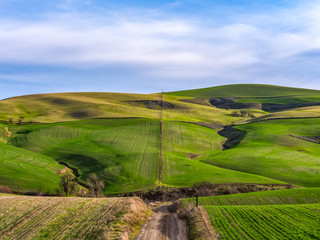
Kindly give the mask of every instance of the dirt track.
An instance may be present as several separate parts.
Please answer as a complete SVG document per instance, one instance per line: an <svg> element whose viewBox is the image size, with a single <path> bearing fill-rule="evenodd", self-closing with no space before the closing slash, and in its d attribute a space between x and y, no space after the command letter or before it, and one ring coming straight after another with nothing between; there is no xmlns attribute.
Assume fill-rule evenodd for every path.
<svg viewBox="0 0 320 240"><path fill-rule="evenodd" d="M187 227L185 221L178 218L177 213L169 213L169 205L164 205L157 208L156 212L153 216L151 220L142 227L139 235L134 240L188 240L187 233Z"/></svg>

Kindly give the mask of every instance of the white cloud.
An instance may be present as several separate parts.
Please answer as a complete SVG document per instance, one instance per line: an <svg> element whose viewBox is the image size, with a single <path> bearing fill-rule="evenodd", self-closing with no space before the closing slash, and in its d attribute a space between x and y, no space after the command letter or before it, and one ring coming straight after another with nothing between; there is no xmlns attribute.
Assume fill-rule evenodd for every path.
<svg viewBox="0 0 320 240"><path fill-rule="evenodd" d="M180 18L173 18L169 16L162 20L140 16L134 19L115 14L107 16L85 16L74 13L60 14L50 14L41 22L15 21L7 19L0 19L0 62L25 64L91 67L100 67L112 64L139 65L143 74L153 77L166 78L164 77L189 79L202 78L221 78L240 79L256 77L263 72L262 66L269 66L264 69L275 69L271 66L290 62L293 57L303 52L320 48L320 18L318 13L320 8L320 2L316 1L311 5L303 5L298 8L282 10L274 13L259 15L246 15L247 20L242 23L236 22L223 25L210 25L205 18L200 18L196 21ZM77 4L78 0L66 0L62 2L61 8L68 9ZM259 71L246 69L255 66L259 66ZM285 70L280 74L291 76Z"/></svg>

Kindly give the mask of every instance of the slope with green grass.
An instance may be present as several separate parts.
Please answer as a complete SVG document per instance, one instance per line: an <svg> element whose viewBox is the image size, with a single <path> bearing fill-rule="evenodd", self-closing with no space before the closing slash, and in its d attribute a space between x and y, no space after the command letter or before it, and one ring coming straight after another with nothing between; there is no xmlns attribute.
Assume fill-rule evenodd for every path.
<svg viewBox="0 0 320 240"><path fill-rule="evenodd" d="M64 121L71 121L98 118L119 118L136 117L154 119L158 119L161 106L160 100L160 94L136 94L114 93L57 93L55 94L39 94L16 97L0 101L0 120L7 121L11 118L16 122L20 116L24 117L23 122L35 122L50 123ZM174 96L164 96L165 105L168 105L163 116L166 120L199 122L207 122L221 124L231 124L235 119L225 110L217 109L212 106L208 105L207 106L183 102L178 98ZM263 113L258 111L257 116L263 115Z"/></svg>
<svg viewBox="0 0 320 240"><path fill-rule="evenodd" d="M210 154L221 152L222 148L222 144L226 139L218 135L215 131L216 130L193 124L178 122L164 122L163 129L163 162L162 179L164 184L176 186L189 186L198 182L207 181L218 183L226 182L227 183L239 182L246 183L284 183L279 181L265 177L230 170L212 166L202 162L201 159L207 159Z"/></svg>
<svg viewBox="0 0 320 240"><path fill-rule="evenodd" d="M88 177L95 172L106 184L105 193L114 193L134 191L154 187L158 176L158 164L160 125L158 120L138 119L95 119L89 120L37 125L21 125L9 127L13 134L8 143L25 150L23 151L35 152L44 157L49 157L74 169L80 183L85 185ZM162 181L164 185L179 186L189 186L201 181L224 182L275 183L283 183L277 180L250 174L224 169L203 163L199 159L204 159L214 151L219 152L222 148L222 143L225 139L217 134L215 130L194 124L181 122L169 122L165 121L163 127L163 154Z"/></svg>
<svg viewBox="0 0 320 240"><path fill-rule="evenodd" d="M226 195L221 196L205 197L199 197L199 205L210 205L214 206L235 205L275 205L298 204L311 204L320 203L320 188L302 188L300 189L274 190L270 191L258 192L246 193ZM188 204L194 204L194 198L192 199L187 199L181 200L185 207Z"/></svg>
<svg viewBox="0 0 320 240"><path fill-rule="evenodd" d="M211 97L270 97L297 96L302 96L315 95L320 98L320 90L315 90L305 89L285 87L271 85L259 84L234 84L232 85L228 85L213 87L199 89L179 91L166 93L166 94L170 95L190 97L210 98Z"/></svg>
<svg viewBox="0 0 320 240"><path fill-rule="evenodd" d="M212 154L205 162L221 167L268 177L302 186L311 187L320 187L320 149L318 144L305 141L291 136L294 135L307 137L320 136L320 119L291 119L289 120L274 120L259 122L238 126L235 128L247 132L246 136L239 145L232 149L217 153Z"/></svg>
<svg viewBox="0 0 320 240"><path fill-rule="evenodd" d="M12 127L11 130L14 134L8 143L47 156L49 156L58 162L66 163L71 168L76 169L76 173L80 182L85 184L87 178L94 172L104 180L106 184L106 190L108 193L113 192L132 191L152 187L156 181L158 170L159 123L158 121L142 119L98 119L94 120L87 120L59 123L39 125L28 125Z"/></svg>
<svg viewBox="0 0 320 240"><path fill-rule="evenodd" d="M319 219L320 204L307 204L305 205L298 205L246 206L205 206L208 212L212 223L216 230L219 234L221 239L298 239L320 239L320 228Z"/></svg>
<svg viewBox="0 0 320 240"><path fill-rule="evenodd" d="M22 193L35 191L45 193L55 194L59 184L60 179L59 172L65 167L58 164L50 157L23 149L1 143L0 144L0 184L8 186L13 190L16 191L20 190Z"/></svg>

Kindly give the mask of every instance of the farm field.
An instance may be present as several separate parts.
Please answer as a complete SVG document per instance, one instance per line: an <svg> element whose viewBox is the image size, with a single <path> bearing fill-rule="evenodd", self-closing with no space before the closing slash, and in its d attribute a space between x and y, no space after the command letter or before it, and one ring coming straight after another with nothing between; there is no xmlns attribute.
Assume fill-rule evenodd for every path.
<svg viewBox="0 0 320 240"><path fill-rule="evenodd" d="M319 214L320 210L320 204L305 204L303 205L275 205L253 206L205 206L211 219L213 225L220 236L220 239L302 239L320 239L320 218Z"/></svg>
<svg viewBox="0 0 320 240"><path fill-rule="evenodd" d="M9 144L48 156L58 162L66 164L73 169L76 169L80 183L85 183L90 174L95 173L106 182L106 192L122 192L137 190L151 187L155 184L158 174L159 132L159 121L140 119L97 119L95 120L88 120L50 124L17 126L11 129L14 135L10 139Z"/></svg>
<svg viewBox="0 0 320 240"><path fill-rule="evenodd" d="M293 117L311 113L316 114L319 107L315 106L271 113L256 109L244 109L249 112L254 113L257 118L241 117L232 117L232 109L216 108L208 101L212 97L242 97L234 100L242 102L250 101L275 103L279 100L283 104L299 103L317 101L319 91L252 84L254 85L232 85L186 91L175 92L160 94L80 93L42 94L16 97L0 101L0 114L3 120L13 119L13 125L6 122L0 123L0 174L0 184L9 186L16 192L42 192L54 194L59 186L60 175L70 168L77 177L78 183L85 185L88 177L95 172L105 183L104 193L109 194L151 189L158 185L160 132L160 114L163 120L161 185L170 186L185 187L204 181L216 183L238 183L277 184L286 183L306 187L320 187L320 154L319 145L306 140L320 137L320 118L276 120L253 122L281 114ZM246 133L244 139L232 149L223 150L223 145L230 136L219 136L219 131L231 123L239 130ZM18 116L22 116L23 125L16 124ZM5 139L6 131L10 131L13 135ZM28 121L38 122L33 124Z"/></svg>
<svg viewBox="0 0 320 240"><path fill-rule="evenodd" d="M290 135L305 137L313 137L320 136L320 119L292 119L288 120L277 120L265 121L241 125L235 128L246 132L246 135L240 144L231 149L217 153L213 153L205 162L224 168L255 174L271 178L301 186L310 187L320 187L320 149L318 144L300 139Z"/></svg>
<svg viewBox="0 0 320 240"><path fill-rule="evenodd" d="M154 187L158 179L159 143L159 121L144 119L95 119L70 122L48 124L12 126L10 130L13 134L7 145L3 145L1 149L8 148L18 149L27 154L37 154L40 168L45 163L43 159L51 162L57 169L51 174L55 174L55 185L50 186L51 194L58 187L59 177L56 173L66 165L76 171L77 178L80 183L85 184L88 177L94 172L106 183L105 193L116 193L140 190ZM165 121L163 129L163 152L162 183L171 186L189 186L202 181L227 182L262 183L284 183L280 181L260 176L224 169L207 164L200 161L214 151L222 151L222 142L226 140L211 129L194 124L179 122L169 122ZM16 181L7 180L5 184L17 191L17 182L23 182L23 177L13 172L11 178ZM40 191L40 185L48 175L41 176L35 175L30 179L36 179L33 190ZM32 169L26 170L32 174Z"/></svg>
<svg viewBox="0 0 320 240"><path fill-rule="evenodd" d="M198 182L207 181L219 183L223 182L234 183L232 182L255 183L283 183L283 182L256 175L239 172L212 166L201 161L201 159L207 159L208 156L214 152L222 152L222 144L226 139L217 134L215 130L194 124L178 122L164 122L163 129L163 159L162 180L164 184L175 186L189 186Z"/></svg>
<svg viewBox="0 0 320 240"><path fill-rule="evenodd" d="M299 189L275 190L270 191L258 192L246 193L226 195L221 196L205 197L200 197L198 201L199 201L199 205L210 205L214 206L235 205L277 205L300 204L313 204L320 203L320 188L303 188ZM183 199L182 202L185 206L188 204L194 204L194 198L192 199Z"/></svg>
<svg viewBox="0 0 320 240"><path fill-rule="evenodd" d="M138 198L101 198L97 199L81 198L32 197L12 196L0 196L0 240L21 239L19 240L29 239L116 239L126 232L131 236L137 233L138 227L150 214L146 205Z"/></svg>
<svg viewBox="0 0 320 240"><path fill-rule="evenodd" d="M24 149L0 143L0 185L4 185L8 186L15 191L28 192L32 192L36 191L46 193L55 194L60 181L60 177L58 174L64 167L56 162L51 158L47 156L29 151Z"/></svg>
<svg viewBox="0 0 320 240"><path fill-rule="evenodd" d="M22 115L25 122L33 121L31 122L51 123L63 121L71 121L98 118L125 118L132 117L147 118L157 120L159 119L159 112L161 105L159 101L160 97L159 93L151 94L108 93L57 93L53 94L40 94L15 97L0 101L0 120L7 121L10 117L15 121ZM164 95L165 107L166 112L162 115L164 120L202 122L206 122L224 125L225 124L230 124L235 120L225 109L218 109L209 104L205 105L194 104L182 101L180 97L169 95ZM264 115L263 111L253 110L258 117Z"/></svg>

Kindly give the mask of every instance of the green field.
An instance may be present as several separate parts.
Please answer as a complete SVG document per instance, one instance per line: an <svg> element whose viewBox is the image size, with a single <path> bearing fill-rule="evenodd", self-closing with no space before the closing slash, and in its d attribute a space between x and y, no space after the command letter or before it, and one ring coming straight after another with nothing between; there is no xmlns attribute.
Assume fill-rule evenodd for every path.
<svg viewBox="0 0 320 240"><path fill-rule="evenodd" d="M163 133L162 144L162 185L185 187L204 181L216 183L287 183L307 187L320 187L320 152L318 144L303 140L297 137L320 137L320 118L261 121L273 118L320 117L319 106L306 107L270 113L257 109L245 109L254 114L256 118L232 116L232 109L217 108L210 104L209 99L213 97L241 97L235 101L242 102L295 104L316 102L320 95L320 91L264 85L231 85L202 89L165 93L162 98L160 94L94 93L67 93L31 95L16 97L0 101L0 117L3 121L0 125L0 185L7 185L15 191L28 192L33 191L55 193L58 187L61 173L66 170L65 165L73 170L80 184L85 185L88 177L95 172L106 184L104 193L119 193L153 188L158 185L160 132L160 119L162 106ZM234 123L238 129L247 133L244 139L232 149L223 150L223 144L227 139L217 134L223 127ZM9 139L5 139L6 126L13 135ZM22 126L16 123L19 116L24 117ZM8 124L9 118L13 118L14 124Z"/></svg>
<svg viewBox="0 0 320 240"><path fill-rule="evenodd" d="M52 194L56 193L56 189L59 185L60 177L57 173L64 168L64 166L57 164L52 158L39 154L23 149L1 143L0 144L0 181L1 185L5 185L9 186L12 190L17 191L20 189L21 192L31 192L36 191L45 193L48 192Z"/></svg>
<svg viewBox="0 0 320 240"><path fill-rule="evenodd" d="M289 120L273 120L254 123L237 126L236 128L246 132L246 135L239 145L232 149L218 153L212 154L205 162L224 168L255 174L306 187L320 187L320 149L318 144L309 142L291 136L289 135L306 136L320 136L320 119L291 119Z"/></svg>
<svg viewBox="0 0 320 240"><path fill-rule="evenodd" d="M252 183L284 183L282 182L252 174L244 173L221 168L209 165L201 161L203 159L207 159L209 155L215 152L217 153L222 151L222 144L226 139L217 134L215 130L193 124L177 122L176 123L168 122L164 122L163 130L163 170L162 179L165 184L176 186L189 186L198 182L207 181L219 183L226 182L231 183L235 182Z"/></svg>
<svg viewBox="0 0 320 240"><path fill-rule="evenodd" d="M3 144L3 148L14 148L29 154L38 154L39 158L35 165L39 167L45 164L42 159L53 162L58 169L62 169L61 163L75 170L80 183L85 184L88 177L95 172L106 184L105 193L116 193L140 190L156 186L158 176L160 123L156 120L140 119L94 119L69 122L35 125L11 126L10 130L13 134L7 145ZM214 151L218 152L222 150L222 143L225 139L217 134L215 130L190 123L176 122L164 122L163 129L163 151L162 184L176 186L189 186L201 181L224 182L266 183L284 183L279 181L256 175L244 173L212 166L201 161ZM10 175L15 178L15 181L7 180L6 183L16 191L17 181L24 182L23 177L15 173ZM35 175L31 179L37 179L33 190L40 190L36 182L41 182L50 175L39 176ZM56 182L51 188L58 188L59 175L55 174L54 178ZM28 169L27 173L32 175L33 169ZM56 164L55 161L61 164Z"/></svg>
<svg viewBox="0 0 320 240"><path fill-rule="evenodd" d="M157 178L158 170L159 122L154 120L134 119L98 119L94 120L88 120L50 124L18 126L10 129L14 134L8 143L25 149L50 157L56 161L65 163L70 167L76 169L79 176L78 179L80 183L85 183L88 176L94 172L98 174L106 183L106 193L137 190L152 187L155 183Z"/></svg>
<svg viewBox="0 0 320 240"><path fill-rule="evenodd" d="M198 89L179 91L166 93L166 94L171 95L179 96L198 97L204 98L213 97L263 97L296 96L302 96L315 95L320 97L320 90L315 90L305 89L285 87L269 85L259 84L232 84L234 85L229 85L213 87Z"/></svg>
<svg viewBox="0 0 320 240"><path fill-rule="evenodd" d="M320 239L320 219L319 215L320 209L320 204L308 204L306 205L281 205L249 206L206 206L213 225L219 234L221 239L303 239Z"/></svg>
<svg viewBox="0 0 320 240"><path fill-rule="evenodd" d="M320 188L302 188L300 189L276 190L270 191L258 192L237 194L209 197L203 197L199 198L199 205L210 205L214 206L235 205L276 205L299 204L311 204L320 203ZM192 198L182 200L185 207L188 203L194 204L195 200Z"/></svg>
<svg viewBox="0 0 320 240"><path fill-rule="evenodd" d="M97 199L81 198L34 197L10 196L0 196L0 240L25 239L53 239L118 239L126 230L132 238L137 232L137 228L150 214L148 209L141 199L135 198L101 198Z"/></svg>

